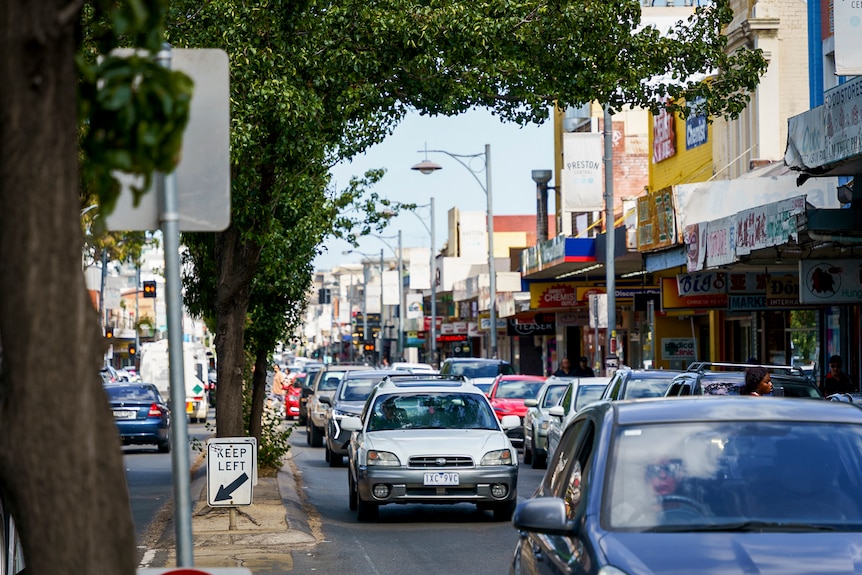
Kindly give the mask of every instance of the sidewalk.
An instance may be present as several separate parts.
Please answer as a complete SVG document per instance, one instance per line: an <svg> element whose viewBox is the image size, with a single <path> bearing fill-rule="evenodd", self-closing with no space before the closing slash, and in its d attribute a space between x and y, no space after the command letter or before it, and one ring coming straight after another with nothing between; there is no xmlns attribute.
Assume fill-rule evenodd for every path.
<svg viewBox="0 0 862 575"><path fill-rule="evenodd" d="M257 575L282 574L293 569L291 549L315 544L317 540L300 492L295 465L289 452L285 463L275 477L258 477L258 484L253 489L253 505L236 508L235 529L230 529L229 508L210 508L207 503L205 470L198 469L192 480L191 491L195 503L192 516L193 554L195 567L245 567ZM144 551L139 567L176 567L175 525L172 515L155 547Z"/></svg>

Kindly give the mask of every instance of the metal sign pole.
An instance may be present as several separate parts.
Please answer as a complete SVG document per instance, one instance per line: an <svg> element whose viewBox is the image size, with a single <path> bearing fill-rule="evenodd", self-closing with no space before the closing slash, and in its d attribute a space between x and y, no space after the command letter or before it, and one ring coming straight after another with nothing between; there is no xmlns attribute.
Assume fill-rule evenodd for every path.
<svg viewBox="0 0 862 575"><path fill-rule="evenodd" d="M194 566L191 516L190 473L187 419L185 413L185 392L182 321L182 305L179 254L179 206L175 174L158 174L157 181L159 200L159 218L164 242L167 320L169 352L170 394L172 410L172 454L175 533L176 539L177 567ZM157 63L166 68L171 68L171 47L165 44L157 56Z"/></svg>

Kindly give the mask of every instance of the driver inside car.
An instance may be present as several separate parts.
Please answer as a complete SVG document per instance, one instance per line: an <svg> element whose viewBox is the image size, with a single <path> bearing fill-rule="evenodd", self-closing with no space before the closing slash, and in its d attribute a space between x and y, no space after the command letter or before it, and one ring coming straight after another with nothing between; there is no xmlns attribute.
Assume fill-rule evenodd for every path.
<svg viewBox="0 0 862 575"><path fill-rule="evenodd" d="M620 504L615 506L613 512L615 524L640 527L672 524L689 521L693 518L704 516L707 512L704 506L683 492L681 488L685 478L685 469L681 459L662 456L649 461L644 467L644 490L636 495L633 494Z"/></svg>

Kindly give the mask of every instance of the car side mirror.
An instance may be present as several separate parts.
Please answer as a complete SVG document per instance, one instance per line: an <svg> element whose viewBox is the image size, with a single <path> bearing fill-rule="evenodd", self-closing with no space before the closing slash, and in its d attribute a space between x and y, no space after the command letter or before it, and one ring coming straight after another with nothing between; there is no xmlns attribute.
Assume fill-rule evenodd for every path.
<svg viewBox="0 0 862 575"><path fill-rule="evenodd" d="M319 398L319 402L330 406L332 405L332 400L329 396L323 395L322 394Z"/></svg>
<svg viewBox="0 0 862 575"><path fill-rule="evenodd" d="M565 502L561 498L545 497L540 497L522 502L516 508L512 521L515 528L521 531L540 533L550 535L561 535L566 536L577 535L576 523L567 518Z"/></svg>
<svg viewBox="0 0 862 575"><path fill-rule="evenodd" d="M563 406L559 405L555 405L549 409L549 415L562 418L565 414L565 410Z"/></svg>
<svg viewBox="0 0 862 575"><path fill-rule="evenodd" d="M343 430L352 432L354 431L358 431L362 429L362 420L358 417L352 416L341 418L340 424Z"/></svg>
<svg viewBox="0 0 862 575"><path fill-rule="evenodd" d="M535 399L525 399L523 404L527 407L537 407L539 402Z"/></svg>
<svg viewBox="0 0 862 575"><path fill-rule="evenodd" d="M519 416L515 415L504 415L501 421L501 427L505 430L516 428L521 425L521 421Z"/></svg>

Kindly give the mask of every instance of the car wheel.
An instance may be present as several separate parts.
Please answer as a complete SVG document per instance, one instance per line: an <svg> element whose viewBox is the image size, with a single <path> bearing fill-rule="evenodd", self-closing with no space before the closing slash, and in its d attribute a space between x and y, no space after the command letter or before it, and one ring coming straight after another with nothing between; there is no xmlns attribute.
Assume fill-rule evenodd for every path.
<svg viewBox="0 0 862 575"><path fill-rule="evenodd" d="M357 501L358 497L356 487L353 480L352 476L348 470L349 497L349 508L352 512L357 510Z"/></svg>
<svg viewBox="0 0 862 575"><path fill-rule="evenodd" d="M166 440L161 442L157 444L157 449L159 453L169 453L171 450L171 445L170 438Z"/></svg>
<svg viewBox="0 0 862 575"><path fill-rule="evenodd" d="M376 519L378 516L379 510L379 506L377 503L365 501L357 495L357 519L360 521L370 521Z"/></svg>
<svg viewBox="0 0 862 575"><path fill-rule="evenodd" d="M323 430L317 427L312 423L310 423L310 431L309 436L310 442L309 444L313 447L321 447L323 444Z"/></svg>
<svg viewBox="0 0 862 575"><path fill-rule="evenodd" d="M516 506L516 500L512 500L504 503L497 504L496 503L492 509L494 521L509 521L514 513Z"/></svg>
<svg viewBox="0 0 862 575"><path fill-rule="evenodd" d="M524 464L531 464L533 460L534 445L532 439L528 443L525 439L524 446L524 454L523 458Z"/></svg>
<svg viewBox="0 0 862 575"><path fill-rule="evenodd" d="M327 450L327 461L330 467L340 467L342 463L342 456L331 451L327 445L326 452Z"/></svg>

